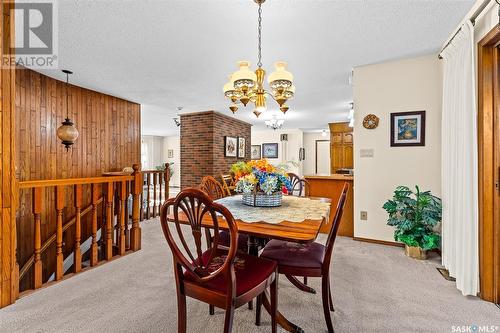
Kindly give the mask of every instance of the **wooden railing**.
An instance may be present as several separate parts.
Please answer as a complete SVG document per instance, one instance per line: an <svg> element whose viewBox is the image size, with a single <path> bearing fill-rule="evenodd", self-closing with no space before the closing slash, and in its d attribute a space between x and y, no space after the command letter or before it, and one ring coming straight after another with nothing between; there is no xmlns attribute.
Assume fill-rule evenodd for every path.
<svg viewBox="0 0 500 333"><path fill-rule="evenodd" d="M160 206L165 200L169 198L169 191L170 169L169 163L165 163L165 170L150 170L142 171L143 177L143 190L141 194L140 220L150 219L159 216L160 212Z"/></svg>
<svg viewBox="0 0 500 333"><path fill-rule="evenodd" d="M33 254L22 267L19 274L21 278L33 267L33 288L38 289L44 284L42 269L42 253L55 241L56 245L55 272L55 281L64 277L63 232L74 225L74 238L73 249L74 261L72 266L74 274L82 271L81 234L81 222L84 215L91 214L91 224L90 267L98 264L100 259L109 260L116 256L123 256L128 250L137 252L141 247L141 232L139 224L140 217L141 197L143 190L143 176L138 165L133 165L134 171L133 175L121 176L25 181L19 183L19 191L32 190L32 202L34 237L34 249ZM41 232L43 201L46 191L54 191L56 216L56 232L42 243ZM65 193L68 189L72 189L74 197L73 206L76 213L73 219L63 224L63 211L67 207ZM87 208L82 207L82 194L85 187L90 187L90 204ZM129 231L129 206L128 199L132 195L132 223ZM102 202L103 208L102 219L98 222L98 206ZM97 237L99 226L101 230L101 238L99 244Z"/></svg>

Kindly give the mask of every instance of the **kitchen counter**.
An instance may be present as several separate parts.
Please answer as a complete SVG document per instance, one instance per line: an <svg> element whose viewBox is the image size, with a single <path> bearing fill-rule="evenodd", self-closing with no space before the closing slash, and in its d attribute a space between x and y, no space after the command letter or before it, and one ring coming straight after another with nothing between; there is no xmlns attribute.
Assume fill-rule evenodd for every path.
<svg viewBox="0 0 500 333"><path fill-rule="evenodd" d="M331 210L329 223L323 225L320 230L323 233L327 233L330 231L335 213L335 209L343 188L345 182L348 182L350 186L347 195L344 211L337 235L344 236L353 237L354 232L353 219L354 212L353 207L354 178L352 175L334 174L317 175L307 175L303 177L309 182L309 195L316 197L324 197L332 199L332 210Z"/></svg>
<svg viewBox="0 0 500 333"><path fill-rule="evenodd" d="M304 178L309 179L323 179L342 180L348 180L352 181L354 178L354 176L352 175L336 174L315 174L313 175L308 175L304 176Z"/></svg>

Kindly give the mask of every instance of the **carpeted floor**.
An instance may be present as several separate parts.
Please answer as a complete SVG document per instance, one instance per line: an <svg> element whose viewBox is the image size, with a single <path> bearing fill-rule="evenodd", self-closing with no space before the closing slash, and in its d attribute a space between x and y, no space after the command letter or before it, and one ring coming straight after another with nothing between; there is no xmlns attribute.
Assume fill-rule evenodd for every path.
<svg viewBox="0 0 500 333"><path fill-rule="evenodd" d="M0 332L176 332L176 299L170 253L157 220L152 220L142 224L143 246L142 250L33 293L18 300L15 304L0 311ZM402 249L393 247L359 242L344 238L339 238L334 250L332 288L335 311L333 316L336 332L453 332L453 326L488 325L500 326L500 309L494 305L473 297L463 297L453 283L444 279L435 268L440 263L436 260L418 261L404 257ZM302 293L282 277L279 288L279 309L307 332L326 332L320 295ZM188 332L222 332L224 314L222 310L216 310L216 316L209 316L207 305L188 298ZM242 307L236 311L233 332L270 332L269 316L264 312L262 327L254 326L254 312ZM321 286L318 279L311 279L310 284L319 291Z"/></svg>

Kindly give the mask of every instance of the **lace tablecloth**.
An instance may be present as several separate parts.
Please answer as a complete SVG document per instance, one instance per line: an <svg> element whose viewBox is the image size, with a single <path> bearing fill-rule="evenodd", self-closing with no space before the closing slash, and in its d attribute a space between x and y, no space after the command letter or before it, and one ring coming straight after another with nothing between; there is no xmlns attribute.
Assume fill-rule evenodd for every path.
<svg viewBox="0 0 500 333"><path fill-rule="evenodd" d="M325 217L328 222L330 209L330 203L324 202L317 200L302 197L288 196L283 196L281 207L256 207L248 206L243 204L241 195L236 195L216 200L216 202L225 206L232 213L235 218L247 223L264 222L275 224L285 221L294 222L302 222L307 219L316 220L321 220Z"/></svg>

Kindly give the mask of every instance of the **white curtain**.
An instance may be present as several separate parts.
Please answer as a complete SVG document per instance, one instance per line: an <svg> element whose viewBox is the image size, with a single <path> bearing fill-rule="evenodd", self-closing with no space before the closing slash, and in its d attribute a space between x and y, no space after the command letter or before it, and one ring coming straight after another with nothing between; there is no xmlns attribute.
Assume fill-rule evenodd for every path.
<svg viewBox="0 0 500 333"><path fill-rule="evenodd" d="M443 52L444 71L442 122L442 188L443 210L442 233L442 264L448 269L451 276L456 278L456 285L463 295L476 295L479 290L478 227L478 164L477 141L477 105L476 101L474 29L471 23L467 21L452 42Z"/></svg>

